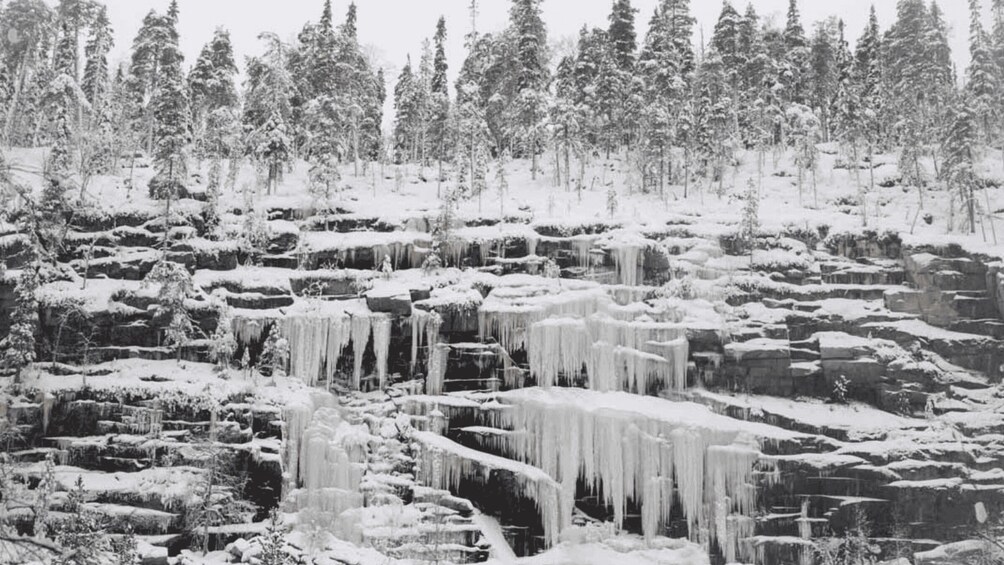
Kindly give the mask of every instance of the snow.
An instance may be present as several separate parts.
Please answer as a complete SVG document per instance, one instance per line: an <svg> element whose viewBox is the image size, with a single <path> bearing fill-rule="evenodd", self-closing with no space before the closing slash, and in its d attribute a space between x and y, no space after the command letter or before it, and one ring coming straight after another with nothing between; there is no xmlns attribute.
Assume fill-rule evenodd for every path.
<svg viewBox="0 0 1004 565"><path fill-rule="evenodd" d="M762 395L731 395L702 390L691 390L690 394L701 402L739 408L764 418L775 415L818 429L835 429L847 431L850 438L860 438L897 429L925 429L928 423L923 420L904 417L881 410L860 402L850 402L846 404L828 403L820 399L805 398L796 400Z"/></svg>
<svg viewBox="0 0 1004 565"><path fill-rule="evenodd" d="M517 559L490 559L485 565L607 565L611 564L638 565L706 565L710 563L708 556L700 546L681 539L658 538L647 540L628 534L618 534L602 525L588 525L569 528L562 535L560 544L536 556Z"/></svg>

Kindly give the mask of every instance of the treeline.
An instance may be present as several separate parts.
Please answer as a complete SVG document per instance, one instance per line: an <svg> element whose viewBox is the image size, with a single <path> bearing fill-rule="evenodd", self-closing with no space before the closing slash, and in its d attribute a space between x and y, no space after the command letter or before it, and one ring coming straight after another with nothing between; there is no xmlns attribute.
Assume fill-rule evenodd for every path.
<svg viewBox="0 0 1004 565"><path fill-rule="evenodd" d="M614 0L607 27L582 28L575 51L550 62L540 0L512 0L509 26L499 33L466 35L467 56L456 85L455 107L449 110L442 84L405 69L396 87L395 157L400 160L448 159L455 163L460 190L475 193L485 188L490 161L508 155L533 159L534 174L544 149L553 148L555 183L583 185L584 164L592 156L624 152L637 172L634 189L663 192L668 184L685 185L696 181L722 188L727 171L738 164L739 150L755 151L761 167L766 156L792 151L802 187L802 175L815 171L820 142L838 142L863 191L875 180L859 178L875 153L898 150L904 184L916 187L923 208L925 187L937 182L949 182L969 212L968 229L976 229L976 189L982 185L974 169L982 147L1004 145L1004 98L999 87L1004 68L1004 0L993 0L993 29L983 28L980 0L970 0L971 65L965 71L965 86L959 89L948 40L947 23L936 1L898 0L896 20L883 33L873 7L867 25L852 42L842 21L834 16L814 24L809 32L803 27L796 0L791 0L783 28L762 21L751 4L741 13L726 0L709 41L696 48L689 0L662 0L650 18L644 38L636 30L636 11L627 0ZM471 1L472 21L478 5Z"/></svg>
<svg viewBox="0 0 1004 565"><path fill-rule="evenodd" d="M166 13L150 12L141 23L127 66L109 69L112 34L104 6L93 0L61 0L53 10L41 0L9 0L0 13L0 113L7 145L51 146L46 171L55 199L75 179L84 190L90 176L115 170L140 150L152 156L156 170L150 193L161 198L184 194L192 161L209 162L208 185L211 200L225 184L234 185L239 164L246 159L257 165L263 187L270 192L296 158L309 161L311 191L324 198L338 187L343 168L377 160L439 164L439 179L452 177L460 197L481 193L488 185L490 164L512 157L530 159L536 177L542 155L553 156L554 182L569 188L583 185L586 163L595 155L621 154L632 163L631 189L664 193L668 185L724 187L728 171L738 165L739 151L754 151L759 163L786 150L794 155L800 181L815 170L819 142L836 141L859 178L876 152L898 151L904 184L915 187L923 207L925 186L949 182L969 211L969 228L974 230L979 206L974 192L983 185L974 168L983 147L1004 147L1004 100L999 89L1004 68L1004 0L992 0L993 29L983 26L980 0L969 0L971 61L960 89L948 42L946 21L936 2L898 0L896 20L883 32L873 9L866 28L853 34L835 17L803 27L796 0L791 0L783 28L762 21L751 4L741 13L726 0L709 40L696 47L689 0L661 0L640 38L630 0L614 0L607 26L582 29L575 49L552 58L540 0L512 0L508 25L502 31L481 34L476 28L477 0L470 0L471 24L465 39L466 57L454 85L447 82L446 21L441 19L415 61L409 58L388 94L382 70L372 63L359 44L355 4L337 25L326 0L316 23L307 23L290 45L271 33L262 34L263 54L245 59L245 84L237 86L238 69L227 32L219 29L187 73L178 45L178 6L172 1ZM380 132L386 96L393 95L394 121L389 137ZM871 179L857 182L864 192Z"/></svg>

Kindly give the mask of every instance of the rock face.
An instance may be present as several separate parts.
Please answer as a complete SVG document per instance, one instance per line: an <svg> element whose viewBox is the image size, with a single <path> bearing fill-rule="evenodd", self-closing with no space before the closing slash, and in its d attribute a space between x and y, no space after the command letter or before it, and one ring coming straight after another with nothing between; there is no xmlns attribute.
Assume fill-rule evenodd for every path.
<svg viewBox="0 0 1004 565"><path fill-rule="evenodd" d="M17 427L21 439L11 454L18 473L22 473L30 480L37 480L50 468L55 481L55 501L62 500L81 478L86 510L107 521L109 533L122 533L127 528L163 549L163 553L151 548L150 555L174 555L191 543L185 514L193 512L193 495L206 487L207 453L212 452L219 476L248 477L246 482L217 478L221 504L242 499L266 510L277 503L283 475L280 460L281 407L265 404L246 394L217 396L218 408L211 412L206 408L212 405L193 391L187 399L175 392L166 397L156 384L170 382L173 361L166 362L167 374L157 380L157 365L129 363L103 366L90 374L65 374L57 377L69 382L89 378L95 381L87 390L68 386L62 391L24 399L6 414L8 421ZM214 533L211 545L222 547L230 534ZM113 385L117 381L136 383L127 393ZM144 391L143 379L156 385ZM254 506L248 506L250 518L255 516ZM202 375L206 367L191 367Z"/></svg>
<svg viewBox="0 0 1004 565"><path fill-rule="evenodd" d="M972 506L981 501L992 514L1004 510L1004 421L995 411L998 379L1004 364L1004 276L1000 263L956 248L909 247L893 234L850 234L778 233L764 235L750 260L731 236L709 237L681 222L647 227L643 233L605 224L571 227L516 223L458 225L438 268L420 269L432 250L428 218L411 218L396 225L344 211L317 217L307 210L273 210L273 231L261 250L208 240L203 220L186 212L168 232L168 257L193 272L194 291L185 304L195 326L210 336L219 324L219 301L231 305L237 359L256 365L272 328L289 343L289 363L281 368L310 386L341 391L353 425L381 418L403 417L415 430L440 432L460 449L515 461L518 441L541 441L541 453L559 449L539 438L515 439L497 394L535 385L653 396L705 406L716 416L790 435L757 443L755 457L731 444L698 457L701 469L678 468L657 478L677 481L690 472L713 494L718 480L711 457L727 455L731 471L748 464L755 500L723 521L744 527L719 540L700 539L713 554L767 563L795 562L812 553L815 538L843 534L864 516L885 559L901 551L916 552L916 563L949 563L960 554L933 545L967 539L975 528ZM60 363L91 364L125 358L171 360L177 352L166 345L165 321L157 315L155 292L139 283L162 256L163 227L153 218L131 213L115 219L74 219L75 242L64 259L92 290L78 293L78 281L52 281L43 290L38 357L78 377L85 369L66 369ZM27 465L52 453L67 472L124 473L131 482L196 463L190 448L208 436L206 409L126 389L23 399L6 413L26 434L20 460ZM456 519L451 559L485 559L469 504L500 519L512 545L529 554L546 546L546 510L513 467L499 465L475 474L461 465L452 492L383 482L384 491L430 516L440 511ZM294 421L292 412L246 394L222 398L213 431L230 464L257 477L243 494L266 510L278 502L284 462L280 438ZM615 519L633 533L652 526L639 493L619 508L608 492L618 486L575 481L560 485L575 501L575 518ZM182 545L183 517L169 505L145 493L95 490L97 508L111 515L140 508L143 533L170 533L172 555ZM660 533L687 536L699 506L712 513L713 496L677 497L657 523ZM423 481L420 456L401 462L363 441L369 464ZM209 342L197 338L182 348L182 358L209 362ZM0 279L0 309L10 310L14 279ZM72 317L65 297L86 297L80 317ZM407 557L407 545L373 538L368 543L390 545ZM388 256L394 272L377 269ZM21 260L4 254L9 267Z"/></svg>

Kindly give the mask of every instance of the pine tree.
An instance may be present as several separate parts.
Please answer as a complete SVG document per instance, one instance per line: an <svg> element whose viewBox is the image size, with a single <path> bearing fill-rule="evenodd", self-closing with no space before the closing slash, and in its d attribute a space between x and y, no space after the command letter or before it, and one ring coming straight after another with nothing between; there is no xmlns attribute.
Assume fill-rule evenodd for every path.
<svg viewBox="0 0 1004 565"><path fill-rule="evenodd" d="M22 270L17 282L14 293L15 297L14 311L11 316L11 324L8 335L0 342L0 350L2 354L0 358L0 366L6 369L15 371L15 382L19 382L23 369L36 360L36 345L35 334L39 327L38 306L37 293L39 285L37 269L33 267L29 267Z"/></svg>
<svg viewBox="0 0 1004 565"><path fill-rule="evenodd" d="M170 200L187 194L187 147L190 140L189 121L190 116L188 99L183 79L181 66L183 57L175 41L164 45L160 53L158 86L151 103L155 123L154 136L155 144L154 161L155 175L151 180L149 185L151 197Z"/></svg>
<svg viewBox="0 0 1004 565"><path fill-rule="evenodd" d="M737 41L739 53L742 53L741 66L737 71L736 90L737 115L742 143L748 148L757 147L761 154L769 141L770 127L766 110L768 101L772 94L769 89L768 72L772 66L767 54L759 21L759 17L750 3L739 24Z"/></svg>
<svg viewBox="0 0 1004 565"><path fill-rule="evenodd" d="M79 60L79 47L81 31L89 22L92 18L92 13L97 5L87 0L60 0L56 7L57 19L61 27L61 33L57 46L54 64L58 74L65 74L71 77L74 82L78 82L80 77Z"/></svg>
<svg viewBox="0 0 1004 565"><path fill-rule="evenodd" d="M295 562L291 555L285 550L285 529L282 524L281 515L278 509L274 509L269 513L269 517L264 535L259 538L260 542L261 550L258 556L261 565L291 565Z"/></svg>
<svg viewBox="0 0 1004 565"><path fill-rule="evenodd" d="M966 85L967 100L973 105L971 109L977 120L981 140L986 144L990 142L996 120L1000 82L999 70L994 61L989 38L983 28L981 21L981 8L979 0L969 0L971 17L970 30L970 43L971 63L967 70L968 79Z"/></svg>
<svg viewBox="0 0 1004 565"><path fill-rule="evenodd" d="M169 17L152 11L147 14L133 44L129 72L129 89L132 94L132 102L136 113L133 117L136 121L139 136L148 152L152 153L155 139L155 124L153 100L158 92L161 73L162 51L173 43L176 49L177 34L172 25ZM171 56L172 61L177 56Z"/></svg>
<svg viewBox="0 0 1004 565"><path fill-rule="evenodd" d="M976 146L978 142L977 116L973 110L971 101L963 98L960 103L956 104L949 115L949 125L944 141L944 160L942 173L951 188L956 191L967 212L969 232L975 234L976 224L976 203L975 192L978 182L975 166L978 161Z"/></svg>
<svg viewBox="0 0 1004 565"><path fill-rule="evenodd" d="M641 76L641 131L642 141L640 159L642 166L643 185L647 185L652 178L659 187L659 193L664 194L663 185L673 165L667 164L682 115L680 109L687 101L694 68L694 56L692 44L692 29L695 22L689 11L689 0L664 0L653 14L636 69Z"/></svg>
<svg viewBox="0 0 1004 565"><path fill-rule="evenodd" d="M182 347L186 344L195 329L184 302L195 292L191 276L183 265L164 259L157 263L144 280L144 285L157 285L157 310L156 315L165 332L165 344L176 348L177 361L181 360Z"/></svg>
<svg viewBox="0 0 1004 565"><path fill-rule="evenodd" d="M635 14L637 10L631 6L630 0L615 0L609 18L609 28L608 33L618 69L629 70L633 68L635 60L635 52L637 48L637 38L635 30Z"/></svg>
<svg viewBox="0 0 1004 565"><path fill-rule="evenodd" d="M237 108L238 100L235 78L237 72L229 32L217 27L211 41L205 45L188 77L188 87L192 110L193 130L197 133L196 138L200 140L210 134L206 132L208 116L217 110L223 108ZM200 156L215 157L220 155L208 151L201 143Z"/></svg>
<svg viewBox="0 0 1004 565"><path fill-rule="evenodd" d="M807 98L807 81L809 53L807 40L801 22L797 4L798 0L789 0L789 5L783 39L786 50L785 65L786 65L785 80L786 94L789 101L796 103L804 103Z"/></svg>
<svg viewBox="0 0 1004 565"><path fill-rule="evenodd" d="M98 9L85 48L85 67L81 87L92 107L99 110L110 88L108 72L108 55L114 44L113 33L108 19L106 7L102 5Z"/></svg>
<svg viewBox="0 0 1004 565"><path fill-rule="evenodd" d="M412 68L410 54L399 75L394 91L395 125L394 123L395 160L399 163L407 161L415 155L417 146L417 133L420 121L416 81Z"/></svg>
<svg viewBox="0 0 1004 565"><path fill-rule="evenodd" d="M381 85L377 83L377 78L359 44L356 30L357 12L355 3L350 3L345 22L339 27L336 43L338 50L336 58L338 73L335 77L336 101L341 117L341 128L338 133L342 140L343 154L352 158L354 165L354 175L359 176L359 160L367 147L372 147L379 142L382 113L380 98Z"/></svg>
<svg viewBox="0 0 1004 565"><path fill-rule="evenodd" d="M715 26L711 41L711 47L721 60L725 72L729 75L728 80L729 84L737 87L738 75L746 54L740 52L739 37L742 18L728 0L723 3L722 10Z"/></svg>
<svg viewBox="0 0 1004 565"><path fill-rule="evenodd" d="M516 62L515 97L513 104L513 115L514 133L523 155L529 155L532 161L531 168L531 177L536 178L543 125L546 109L546 100L548 76L547 59L546 28L542 18L540 5L543 0L514 0L510 12L510 23L515 40Z"/></svg>
<svg viewBox="0 0 1004 565"><path fill-rule="evenodd" d="M2 135L4 142L10 145L16 136L21 133L16 126L29 123L29 100L32 88L41 74L40 64L46 59L55 19L53 12L42 0L10 0L0 14L0 54L11 79L11 88L10 99L5 101L5 117Z"/></svg>
<svg viewBox="0 0 1004 565"><path fill-rule="evenodd" d="M247 132L245 152L267 171L266 189L270 194L277 188L282 175L283 167L291 160L293 152L293 141L289 126L293 112L292 98L295 90L292 76L288 69L290 63L285 46L275 34L263 34L259 37L267 42L268 46L263 56L249 59L247 65L247 83L242 121Z"/></svg>
<svg viewBox="0 0 1004 565"><path fill-rule="evenodd" d="M939 97L937 84L932 81L934 59L931 52L932 23L923 0L900 0L897 6L897 20L887 33L884 45L884 74L891 118L890 122L895 124L894 135L901 148L900 169L906 183L917 187L920 207L923 208L924 194L923 187L925 182L921 162L924 142L928 140L934 125L932 120Z"/></svg>
<svg viewBox="0 0 1004 565"><path fill-rule="evenodd" d="M836 94L841 69L839 61L843 30L842 23L832 18L818 23L811 41L806 93L808 104L818 112L821 124L822 141L829 141L831 108Z"/></svg>
<svg viewBox="0 0 1004 565"><path fill-rule="evenodd" d="M759 211L759 194L756 183L751 177L747 182L746 189L743 199L743 204L741 220L740 239L748 250L750 255L750 262L752 268L754 250L755 250L757 236L760 228Z"/></svg>
<svg viewBox="0 0 1004 565"><path fill-rule="evenodd" d="M447 158L447 149L449 137L450 100L447 81L447 72L448 68L445 50L445 45L447 34L445 18L441 17L438 21L434 38L434 46L435 52L433 64L433 72L430 85L431 93L431 121L429 130L430 142L433 154L439 163L438 179L442 181L442 161Z"/></svg>
<svg viewBox="0 0 1004 565"><path fill-rule="evenodd" d="M870 11L868 24L864 32L857 42L854 54L854 67L855 79L861 86L861 95L863 100L874 100L879 91L881 78L881 38L877 16L873 5Z"/></svg>

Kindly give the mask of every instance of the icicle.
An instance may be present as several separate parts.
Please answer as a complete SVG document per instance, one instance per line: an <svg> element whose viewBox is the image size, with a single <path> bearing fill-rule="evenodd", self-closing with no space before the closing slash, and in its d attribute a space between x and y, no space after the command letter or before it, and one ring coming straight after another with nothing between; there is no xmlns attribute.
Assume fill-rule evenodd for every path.
<svg viewBox="0 0 1004 565"><path fill-rule="evenodd" d="M527 256L535 256L537 253L537 249L540 239L541 238L531 235L526 236Z"/></svg>
<svg viewBox="0 0 1004 565"><path fill-rule="evenodd" d="M313 418L315 411L320 407L333 405L335 401L334 397L325 392L313 392L308 397L298 396L284 406L282 411L283 427L282 441L284 486L284 493L288 493L290 488L295 488L301 478L300 463L303 456L305 433Z"/></svg>
<svg viewBox="0 0 1004 565"><path fill-rule="evenodd" d="M41 406L43 430L43 435L47 433L50 421L51 413L57 398L51 392L43 392L41 400Z"/></svg>
<svg viewBox="0 0 1004 565"><path fill-rule="evenodd" d="M303 429L299 440L301 444L298 464L301 488L293 492L291 498L297 511L323 512L335 517L347 510L363 506L363 495L359 492L367 453L369 431L365 424L352 425L342 419L337 408L321 407L314 412L309 424Z"/></svg>
<svg viewBox="0 0 1004 565"><path fill-rule="evenodd" d="M812 539L812 529L808 514L809 506L809 498L805 497L802 502L800 517L795 521L798 522L799 537L806 539Z"/></svg>
<svg viewBox="0 0 1004 565"><path fill-rule="evenodd" d="M597 391L611 391L620 390L614 346L604 341L600 341L592 345L587 369L590 389Z"/></svg>
<svg viewBox="0 0 1004 565"><path fill-rule="evenodd" d="M581 290L561 290L556 288L545 294L527 295L518 293L523 291L506 288L494 289L479 310L479 329L481 338L484 342L493 335L508 352L527 348L528 329L534 324L551 317L560 316L586 318L603 309L610 302L610 298L600 287Z"/></svg>
<svg viewBox="0 0 1004 565"><path fill-rule="evenodd" d="M354 360L352 384L353 390L360 390L364 355L371 331L371 320L369 315L363 315L353 315L351 321L351 338L353 345Z"/></svg>
<svg viewBox="0 0 1004 565"><path fill-rule="evenodd" d="M417 364L418 351L422 344L425 330L430 318L429 312L413 308L411 318L411 359L410 366L413 374Z"/></svg>
<svg viewBox="0 0 1004 565"><path fill-rule="evenodd" d="M558 543L560 531L571 523L562 522L564 505L562 487L540 469L504 458L488 454L465 447L437 434L429 432L415 432L411 437L423 448L420 460L420 477L433 488L457 492L462 480L480 483L487 482L493 470L501 470L510 474L515 480L521 495L535 503L540 511L546 544L550 546Z"/></svg>
<svg viewBox="0 0 1004 565"><path fill-rule="evenodd" d="M627 245L611 249L618 275L618 279L621 284L629 286L637 286L639 283L639 272L643 266L640 261L644 257L642 248L630 245Z"/></svg>
<svg viewBox="0 0 1004 565"><path fill-rule="evenodd" d="M424 343L431 348L437 341L442 323L442 319L438 313L413 309L411 319L412 342L411 349L411 371L414 373L417 363L419 349Z"/></svg>
<svg viewBox="0 0 1004 565"><path fill-rule="evenodd" d="M443 391L450 350L449 344L434 344L430 345L429 356L429 364L426 377L426 394L431 395L441 395Z"/></svg>
<svg viewBox="0 0 1004 565"><path fill-rule="evenodd" d="M328 325L328 331L327 335L325 364L326 370L325 374L329 390L334 381L337 371L338 363L344 350L348 345L351 339L351 320L349 316L345 315L341 315L330 319Z"/></svg>
<svg viewBox="0 0 1004 565"><path fill-rule="evenodd" d="M248 318L243 316L235 315L231 321L232 329L235 337L239 343L245 346L262 340L263 331L269 320L257 318Z"/></svg>
<svg viewBox="0 0 1004 565"><path fill-rule="evenodd" d="M643 531L650 539L669 518L674 502L674 485L679 493L679 502L692 539L706 543L716 542L733 560L739 553L744 539L752 535L752 515L755 509L754 465L761 456L757 444L746 438L743 428L696 405L622 393L598 393L580 389L536 388L499 393L498 399L514 408L508 411L492 410L494 424L523 432L509 436L509 451L517 459L541 469L567 489L581 477L588 486L601 486L605 504L612 508L615 521L623 522L629 498L641 504ZM560 516L570 516L571 509L563 506Z"/></svg>
<svg viewBox="0 0 1004 565"><path fill-rule="evenodd" d="M384 390L387 380L387 373L389 350L391 335L391 321L389 317L385 315L375 315L372 323L373 343L373 347L376 360L376 368L380 390Z"/></svg>
<svg viewBox="0 0 1004 565"><path fill-rule="evenodd" d="M553 318L531 325L527 350L531 374L536 376L538 384L543 387L557 385L559 375L563 375L567 381L572 382L578 377L584 364L588 361L590 349L590 340L584 320L569 318Z"/></svg>
<svg viewBox="0 0 1004 565"><path fill-rule="evenodd" d="M591 252L593 245L593 237L588 238L577 238L572 240L572 244L573 248L576 253L577 262L577 266L581 268L587 268L591 266Z"/></svg>

